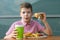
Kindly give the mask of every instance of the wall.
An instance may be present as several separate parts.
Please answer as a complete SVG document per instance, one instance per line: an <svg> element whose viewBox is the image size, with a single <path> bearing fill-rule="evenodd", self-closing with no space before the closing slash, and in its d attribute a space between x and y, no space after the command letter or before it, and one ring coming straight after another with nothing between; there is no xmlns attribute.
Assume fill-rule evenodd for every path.
<svg viewBox="0 0 60 40"><path fill-rule="evenodd" d="M22 2L27 1L25 2L30 2L32 4L33 8L33 13L43 11L41 12L46 12L47 17L47 21L48 21L52 29L53 33L53 35L57 35L55 36L60 35L60 0L32 0L34 1L30 0L29 1L27 0L23 0L25 1L19 0L0 0L0 38L3 38L4 37L6 32L9 28L11 24L15 21L19 20L20 19L19 15L20 11L19 13L19 7ZM35 18L32 19L37 20Z"/></svg>

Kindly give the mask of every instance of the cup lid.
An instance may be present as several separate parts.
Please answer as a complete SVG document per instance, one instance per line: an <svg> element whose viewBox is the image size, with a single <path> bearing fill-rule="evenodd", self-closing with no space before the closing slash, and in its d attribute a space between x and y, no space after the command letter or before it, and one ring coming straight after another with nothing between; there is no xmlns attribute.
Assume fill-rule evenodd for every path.
<svg viewBox="0 0 60 40"><path fill-rule="evenodd" d="M15 25L15 27L24 27L24 25Z"/></svg>

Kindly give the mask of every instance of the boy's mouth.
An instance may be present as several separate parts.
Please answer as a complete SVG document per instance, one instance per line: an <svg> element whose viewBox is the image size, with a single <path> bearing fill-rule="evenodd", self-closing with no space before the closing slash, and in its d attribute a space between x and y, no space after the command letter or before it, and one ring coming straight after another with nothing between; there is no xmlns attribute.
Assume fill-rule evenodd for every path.
<svg viewBox="0 0 60 40"><path fill-rule="evenodd" d="M29 18L24 18L27 19Z"/></svg>

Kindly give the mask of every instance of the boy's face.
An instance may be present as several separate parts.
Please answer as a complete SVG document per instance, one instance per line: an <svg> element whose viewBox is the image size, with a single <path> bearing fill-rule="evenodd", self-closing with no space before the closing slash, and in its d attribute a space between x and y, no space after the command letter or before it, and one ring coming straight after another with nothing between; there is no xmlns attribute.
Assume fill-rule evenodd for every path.
<svg viewBox="0 0 60 40"><path fill-rule="evenodd" d="M21 8L20 12L21 10L20 15L25 22L29 22L30 21L32 16L32 12L30 8Z"/></svg>

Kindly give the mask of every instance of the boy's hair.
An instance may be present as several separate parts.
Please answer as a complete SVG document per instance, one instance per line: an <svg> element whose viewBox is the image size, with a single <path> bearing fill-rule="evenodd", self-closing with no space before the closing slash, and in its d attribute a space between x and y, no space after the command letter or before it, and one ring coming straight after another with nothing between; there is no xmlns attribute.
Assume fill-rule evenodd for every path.
<svg viewBox="0 0 60 40"><path fill-rule="evenodd" d="M20 5L20 9L23 8L30 8L32 12L32 5L30 3L26 2L25 2Z"/></svg>

